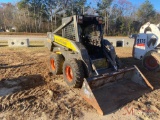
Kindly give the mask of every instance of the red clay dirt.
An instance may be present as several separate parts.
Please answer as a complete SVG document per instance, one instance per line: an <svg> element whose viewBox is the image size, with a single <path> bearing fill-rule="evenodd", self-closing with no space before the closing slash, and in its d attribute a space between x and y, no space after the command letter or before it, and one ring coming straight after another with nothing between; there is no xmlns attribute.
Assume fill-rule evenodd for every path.
<svg viewBox="0 0 160 120"><path fill-rule="evenodd" d="M145 94L138 99L136 99L124 106L107 115L103 116L98 115L95 109L82 99L79 95L79 89L72 89L67 86L63 80L63 75L54 76L49 73L49 69L48 65L50 52L46 48L42 47L22 48L15 48L1 47L0 50L0 119L5 120L23 120L35 119L52 120L56 119L67 120L87 120L104 120L108 119L117 120L155 120L160 119L160 73L153 73L146 70L142 67L141 62L133 59L131 55L132 49L130 48L117 48L116 50L118 55L126 66L131 66L134 64L136 64L155 88L155 90L151 92Z"/></svg>

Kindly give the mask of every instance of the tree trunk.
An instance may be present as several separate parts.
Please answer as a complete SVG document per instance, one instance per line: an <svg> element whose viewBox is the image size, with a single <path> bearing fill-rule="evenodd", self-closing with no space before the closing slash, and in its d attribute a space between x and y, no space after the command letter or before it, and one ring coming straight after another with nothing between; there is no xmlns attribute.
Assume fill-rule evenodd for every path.
<svg viewBox="0 0 160 120"><path fill-rule="evenodd" d="M5 13L3 11L4 21L4 26L6 32L7 27L6 26L5 17Z"/></svg>
<svg viewBox="0 0 160 120"><path fill-rule="evenodd" d="M108 36L109 30L109 16L107 12L107 31L106 32Z"/></svg>
<svg viewBox="0 0 160 120"><path fill-rule="evenodd" d="M106 21L107 14L106 10L104 10L105 14L105 22L104 31L104 35L108 35L106 33L107 22Z"/></svg>
<svg viewBox="0 0 160 120"><path fill-rule="evenodd" d="M57 27L57 18L55 13L55 30Z"/></svg>

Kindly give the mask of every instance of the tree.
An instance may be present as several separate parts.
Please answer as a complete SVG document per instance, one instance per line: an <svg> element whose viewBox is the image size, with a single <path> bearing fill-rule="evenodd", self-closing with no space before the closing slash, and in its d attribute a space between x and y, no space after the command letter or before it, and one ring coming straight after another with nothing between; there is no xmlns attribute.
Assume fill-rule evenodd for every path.
<svg viewBox="0 0 160 120"><path fill-rule="evenodd" d="M110 8L108 12L108 19L109 17L108 24L109 22L108 29L108 33L106 34L111 35L126 35L131 33L132 29L131 26L132 28L132 23L135 19L135 14L134 16L135 10L135 8L132 3L127 0L115 0L111 3L113 4L108 8Z"/></svg>
<svg viewBox="0 0 160 120"><path fill-rule="evenodd" d="M97 5L99 10L102 11L102 12L105 17L104 16L105 20L104 33L106 34L108 31L108 23L107 25L108 21L109 15L108 16L107 7L108 9L111 4L113 0L100 0Z"/></svg>
<svg viewBox="0 0 160 120"><path fill-rule="evenodd" d="M4 30L9 29L10 29L13 24L13 20L14 6L10 3L1 3L0 6L0 12L1 26Z"/></svg>
<svg viewBox="0 0 160 120"><path fill-rule="evenodd" d="M78 14L82 14L85 4L86 0L48 0L47 1L43 0L20 0L17 5L18 6L18 10L17 13L19 18L20 23L24 24L19 26L23 26L19 28L24 28L24 26L27 33L29 27L30 31L35 32L44 31L42 26L45 26L43 25L44 23L46 27L46 22L48 26L48 31L52 31L58 27L56 26L59 26L61 22L61 18L65 16L64 15L70 16L71 15Z"/></svg>
<svg viewBox="0 0 160 120"><path fill-rule="evenodd" d="M152 23L159 24L160 22L160 12L157 12L153 18L151 20Z"/></svg>
<svg viewBox="0 0 160 120"><path fill-rule="evenodd" d="M84 11L86 0L68 0L68 2L66 6L66 10L65 8L67 16L74 15L76 14L77 15L83 14L84 12Z"/></svg>
<svg viewBox="0 0 160 120"><path fill-rule="evenodd" d="M156 12L153 6L149 1L150 0L146 0L139 8L137 12L137 14L139 21L143 22L141 23L143 24L149 21L153 18L155 17Z"/></svg>
<svg viewBox="0 0 160 120"><path fill-rule="evenodd" d="M30 32L33 31L31 32L36 32L43 31L44 27L42 27L43 21L46 21L47 17L46 12L46 5L44 0L22 0L17 3L18 10L17 11L17 12L19 19L20 17L19 22L20 20L23 25L21 25L23 29L25 26L25 31L28 32L28 28Z"/></svg>

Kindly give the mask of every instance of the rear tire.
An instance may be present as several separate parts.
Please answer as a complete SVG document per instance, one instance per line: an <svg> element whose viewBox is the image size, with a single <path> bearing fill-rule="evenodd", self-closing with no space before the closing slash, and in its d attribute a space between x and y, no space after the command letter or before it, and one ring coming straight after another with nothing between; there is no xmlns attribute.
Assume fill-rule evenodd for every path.
<svg viewBox="0 0 160 120"><path fill-rule="evenodd" d="M151 51L147 53L146 53L144 57L143 58L142 63L144 67L148 70L153 71L159 71L160 69L160 54L155 51Z"/></svg>
<svg viewBox="0 0 160 120"><path fill-rule="evenodd" d="M50 72L55 75L62 74L62 68L64 61L64 59L62 55L61 54L57 54L55 53L51 55L50 58Z"/></svg>
<svg viewBox="0 0 160 120"><path fill-rule="evenodd" d="M68 86L75 88L80 88L82 85L84 77L85 76L84 73L83 65L81 60L71 59L73 60L68 60L64 62L63 67L63 73L64 79Z"/></svg>

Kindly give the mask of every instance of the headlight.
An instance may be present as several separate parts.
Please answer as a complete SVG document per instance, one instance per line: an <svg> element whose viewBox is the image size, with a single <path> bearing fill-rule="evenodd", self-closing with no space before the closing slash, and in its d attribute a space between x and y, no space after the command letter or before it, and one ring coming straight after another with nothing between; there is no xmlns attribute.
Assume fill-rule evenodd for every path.
<svg viewBox="0 0 160 120"><path fill-rule="evenodd" d="M83 16L78 16L78 23L83 23Z"/></svg>
<svg viewBox="0 0 160 120"><path fill-rule="evenodd" d="M98 20L99 24L102 24L103 22L103 18L101 17L100 16Z"/></svg>
<svg viewBox="0 0 160 120"><path fill-rule="evenodd" d="M100 25L101 24L103 23L103 17L98 17L96 18Z"/></svg>

